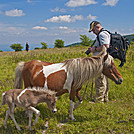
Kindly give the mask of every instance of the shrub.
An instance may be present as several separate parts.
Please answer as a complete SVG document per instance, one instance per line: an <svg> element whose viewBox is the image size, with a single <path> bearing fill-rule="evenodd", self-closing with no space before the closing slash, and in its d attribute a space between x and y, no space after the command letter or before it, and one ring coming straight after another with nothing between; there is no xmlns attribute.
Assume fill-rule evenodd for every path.
<svg viewBox="0 0 134 134"><path fill-rule="evenodd" d="M60 48L64 47L64 41L59 39L58 39L54 41L56 42L55 43L54 47Z"/></svg>
<svg viewBox="0 0 134 134"><path fill-rule="evenodd" d="M20 45L22 44L16 43L15 43L10 46L12 50L13 49L16 51L14 52L19 51L20 51L24 48Z"/></svg>
<svg viewBox="0 0 134 134"><path fill-rule="evenodd" d="M47 49L48 46L47 43L43 42L41 42L42 47L40 48L43 49Z"/></svg>
<svg viewBox="0 0 134 134"><path fill-rule="evenodd" d="M39 47L35 47L34 49L41 49Z"/></svg>

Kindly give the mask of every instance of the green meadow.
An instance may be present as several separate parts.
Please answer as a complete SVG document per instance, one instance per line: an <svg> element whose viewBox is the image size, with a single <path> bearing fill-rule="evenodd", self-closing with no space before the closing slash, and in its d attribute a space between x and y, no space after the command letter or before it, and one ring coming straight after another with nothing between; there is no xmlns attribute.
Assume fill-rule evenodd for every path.
<svg viewBox="0 0 134 134"><path fill-rule="evenodd" d="M95 104L90 104L91 83L89 83L85 94L83 99L83 103L74 111L74 116L77 121L68 120L69 98L69 94L65 94L59 97L57 101L56 106L58 111L55 114L51 113L46 104L44 103L37 106L41 113L39 120L36 126L32 126L33 131L30 132L28 126L28 119L25 114L25 110L21 108L16 107L15 112L15 118L18 124L21 128L21 133L17 130L13 121L9 117L6 130L3 126L6 112L7 108L8 109L7 105L0 107L0 134L134 134L134 47L132 44L127 53L127 61L122 68L118 67L120 61L115 58L115 63L124 80L121 85L116 85L113 81L109 80L110 84L109 99L110 101L104 104L97 103ZM14 88L15 69L17 65L21 60L26 62L34 59L44 61L56 63L63 61L67 59L83 57L87 57L88 56L84 53L87 49L87 47L69 47L67 48L56 48L36 50L31 50L28 52L24 51L18 52L0 52L0 102L1 104L2 93L10 89ZM86 86L87 85L83 85L82 89L80 92L82 97L83 96ZM45 127L46 122L48 122L48 128ZM93 97L95 94L95 89L93 89ZM75 99L76 103L79 100ZM33 120L33 122L35 118L35 114Z"/></svg>

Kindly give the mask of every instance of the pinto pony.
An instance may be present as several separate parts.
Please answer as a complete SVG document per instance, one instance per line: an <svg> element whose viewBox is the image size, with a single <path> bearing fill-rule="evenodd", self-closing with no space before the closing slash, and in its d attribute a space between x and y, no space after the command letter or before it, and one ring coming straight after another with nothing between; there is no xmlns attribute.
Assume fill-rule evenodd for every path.
<svg viewBox="0 0 134 134"><path fill-rule="evenodd" d="M73 115L73 111L82 101L82 97L81 97L79 92L81 89L83 84L84 84L91 79L91 80L95 77L97 77L102 73L112 80L117 84L121 84L123 80L114 63L113 59L109 54L105 54L106 49L107 48L103 47L103 50L99 55L91 57L83 58L71 59L63 61L64 62L53 64L55 63L44 62L36 60L33 60L26 63L22 62L17 66L15 74L15 88L22 88L23 84L23 79L25 87L31 87L36 86L45 87L46 89L50 89L55 91L56 93L57 91L56 96L59 96L65 93L69 93L70 103L69 116L72 120L76 120L75 119ZM79 102L74 105L74 103L75 96L78 98Z"/></svg>
<svg viewBox="0 0 134 134"><path fill-rule="evenodd" d="M1 105L5 105L7 103L9 110L6 111L6 115L4 123L5 129L7 126L7 122L9 115L14 122L16 126L16 127L19 131L21 130L16 121L14 117L14 113L15 105L21 107L26 108L24 109L28 110L29 120L29 129L32 130L31 125L32 118L33 114L33 112L36 113L36 118L32 125L34 125L38 122L39 114L40 116L40 111L35 108L36 105L40 103L45 102L47 103L48 108L50 108L52 112L56 112L56 103L55 92L53 91L44 89L44 88L39 87L37 88L27 88L23 90L24 89L12 89L7 91L2 94L2 101Z"/></svg>

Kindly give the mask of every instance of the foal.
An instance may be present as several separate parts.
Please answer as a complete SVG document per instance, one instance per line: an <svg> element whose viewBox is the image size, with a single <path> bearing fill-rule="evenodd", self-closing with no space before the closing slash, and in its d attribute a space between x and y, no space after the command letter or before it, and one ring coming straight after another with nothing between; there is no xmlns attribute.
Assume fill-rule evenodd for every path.
<svg viewBox="0 0 134 134"><path fill-rule="evenodd" d="M2 101L1 105L5 105L7 103L9 110L6 111L6 115L4 123L5 128L7 128L7 122L9 115L14 122L16 126L16 127L19 131L21 130L16 121L14 117L14 113L15 105L21 107L26 108L24 109L28 110L29 120L29 129L32 130L31 125L32 118L33 114L33 111L36 115L36 119L33 123L34 126L38 121L39 115L40 115L40 111L35 108L39 103L46 102L46 103L48 107L52 112L56 112L56 103L55 92L53 91L42 88L27 88L25 89L12 89L7 91L2 94Z"/></svg>

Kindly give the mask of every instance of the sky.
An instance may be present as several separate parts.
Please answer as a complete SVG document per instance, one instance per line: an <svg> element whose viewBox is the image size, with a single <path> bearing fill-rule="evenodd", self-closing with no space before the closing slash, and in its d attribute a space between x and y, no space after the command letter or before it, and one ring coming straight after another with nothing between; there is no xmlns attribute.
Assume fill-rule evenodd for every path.
<svg viewBox="0 0 134 134"><path fill-rule="evenodd" d="M53 47L56 39L60 39L64 41L64 45L72 44L73 43L80 42L80 35L87 35L91 39L95 38L94 34L88 32L89 26L90 23L95 20L100 22L104 28L112 32L117 32L123 35L130 34L134 34L134 0L0 0L0 49L1 51L3 46L10 45L14 43L26 44L27 41L32 48L32 45L37 46L42 42L46 42L49 47Z"/></svg>

